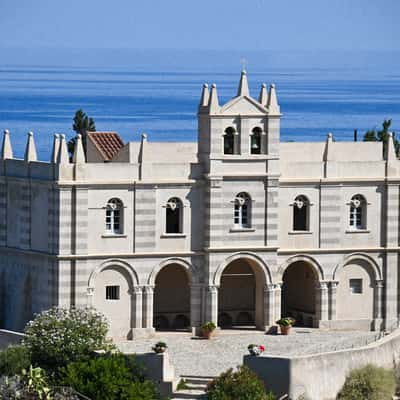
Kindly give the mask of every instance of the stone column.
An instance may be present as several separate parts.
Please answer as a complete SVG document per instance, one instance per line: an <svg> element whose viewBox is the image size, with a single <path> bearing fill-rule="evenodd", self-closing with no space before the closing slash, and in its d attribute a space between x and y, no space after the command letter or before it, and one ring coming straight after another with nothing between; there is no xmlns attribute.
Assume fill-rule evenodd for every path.
<svg viewBox="0 0 400 400"><path fill-rule="evenodd" d="M332 320L336 320L337 318L336 306L337 300L337 289L338 281L331 281L329 284L329 319Z"/></svg>
<svg viewBox="0 0 400 400"><path fill-rule="evenodd" d="M238 132L234 132L233 137L233 147L234 145L233 153L236 154L240 154L241 146L240 140L240 136Z"/></svg>
<svg viewBox="0 0 400 400"><path fill-rule="evenodd" d="M268 327L273 325L275 321L274 320L275 311L274 309L275 303L274 294L275 296L274 285L272 284L267 284L264 288L264 323L265 327Z"/></svg>
<svg viewBox="0 0 400 400"><path fill-rule="evenodd" d="M383 301L382 296L383 298L384 285L383 280L376 280L375 282L374 293L374 316L373 329L378 331L381 330L382 326L383 311L382 309Z"/></svg>
<svg viewBox="0 0 400 400"><path fill-rule="evenodd" d="M206 322L210 321L215 323L216 326L218 323L218 286L214 285L210 285L207 289L206 297L207 301L206 316Z"/></svg>
<svg viewBox="0 0 400 400"><path fill-rule="evenodd" d="M282 300L282 293L281 286L282 288L282 283L278 283L273 285L274 287L274 296L273 294L274 302L274 307L275 313L273 314L273 318L274 322L282 317L282 304L281 306Z"/></svg>
<svg viewBox="0 0 400 400"><path fill-rule="evenodd" d="M202 295L202 285L197 283L193 283L190 287L190 312L191 326L192 328L196 328L201 326L201 311L202 303L201 305Z"/></svg>
<svg viewBox="0 0 400 400"><path fill-rule="evenodd" d="M153 317L154 309L153 311L154 295L154 286L144 286L143 289L143 310L144 310L143 314L142 325L145 328L153 328Z"/></svg>
<svg viewBox="0 0 400 400"><path fill-rule="evenodd" d="M133 304L132 311L132 328L142 328L142 304L143 290L140 286L136 286L133 288L132 295Z"/></svg>
<svg viewBox="0 0 400 400"><path fill-rule="evenodd" d="M316 327L321 327L321 322L323 321L327 321L328 319L328 310L329 312L328 303L328 287L327 282L318 282L316 288L316 315L317 321L315 321L316 323Z"/></svg>

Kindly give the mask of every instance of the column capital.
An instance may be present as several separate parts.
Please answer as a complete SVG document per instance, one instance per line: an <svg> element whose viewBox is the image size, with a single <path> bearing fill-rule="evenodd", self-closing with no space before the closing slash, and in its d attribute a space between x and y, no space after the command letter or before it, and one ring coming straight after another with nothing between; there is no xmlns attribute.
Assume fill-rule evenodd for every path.
<svg viewBox="0 0 400 400"><path fill-rule="evenodd" d="M149 294L154 292L154 290L155 286L153 285L146 285L141 288L144 293Z"/></svg>
<svg viewBox="0 0 400 400"><path fill-rule="evenodd" d="M335 281L334 280L326 282L329 284L330 289L337 289L337 287L339 283L339 281Z"/></svg>
<svg viewBox="0 0 400 400"><path fill-rule="evenodd" d="M323 290L327 290L328 288L328 282L326 281L320 281L316 282L316 289Z"/></svg>
<svg viewBox="0 0 400 400"><path fill-rule="evenodd" d="M383 288L384 286L384 281L382 280L375 280L375 287L378 288Z"/></svg>
<svg viewBox="0 0 400 400"><path fill-rule="evenodd" d="M219 286L217 285L210 285L208 286L207 287L207 291L211 292L212 293L217 293L219 288Z"/></svg>
<svg viewBox="0 0 400 400"><path fill-rule="evenodd" d="M284 283L280 282L275 282L277 283L269 283L264 286L264 291L268 291L281 290L282 284Z"/></svg>
<svg viewBox="0 0 400 400"><path fill-rule="evenodd" d="M86 291L88 296L93 296L94 294L94 289L96 288L92 287L87 287Z"/></svg>
<svg viewBox="0 0 400 400"><path fill-rule="evenodd" d="M134 295L141 294L142 294L143 290L143 288L139 286L134 286L130 292L132 294L136 294Z"/></svg>

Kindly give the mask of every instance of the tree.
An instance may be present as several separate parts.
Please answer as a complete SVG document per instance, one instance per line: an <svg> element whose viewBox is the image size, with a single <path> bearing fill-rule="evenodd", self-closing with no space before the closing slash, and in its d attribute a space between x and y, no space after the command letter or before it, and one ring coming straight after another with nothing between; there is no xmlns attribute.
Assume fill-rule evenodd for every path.
<svg viewBox="0 0 400 400"><path fill-rule="evenodd" d="M387 120L385 119L382 124L382 129L378 131L376 130L369 130L365 133L364 137L364 141L382 142L383 144L384 152L387 145L387 143L390 131L389 129L393 120L389 119ZM397 140L394 132L392 132L393 136L396 155L398 155L400 150L400 144L398 140Z"/></svg>
<svg viewBox="0 0 400 400"><path fill-rule="evenodd" d="M72 127L75 132L82 135L82 143L86 154L86 135L87 131L92 132L96 131L96 128L94 119L89 117L82 109L78 109L75 114ZM67 147L68 145L68 151L70 155L71 159L73 154L76 140L76 138L73 138L68 141Z"/></svg>

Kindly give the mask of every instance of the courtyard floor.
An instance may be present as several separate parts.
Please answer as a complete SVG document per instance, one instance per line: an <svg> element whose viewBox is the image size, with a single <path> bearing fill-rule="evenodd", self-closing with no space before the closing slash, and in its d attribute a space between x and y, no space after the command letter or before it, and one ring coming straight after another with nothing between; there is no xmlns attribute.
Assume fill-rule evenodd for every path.
<svg viewBox="0 0 400 400"><path fill-rule="evenodd" d="M375 332L347 331L327 331L309 328L293 328L291 334L287 336L277 335L269 335L262 332L238 330L227 330L219 331L213 339L207 340L195 337L188 333L166 332L157 332L152 339L136 339L132 341L124 341L117 344L120 350L126 353L143 353L150 352L153 345L158 341L167 342L170 359L175 368L176 376L198 376L211 377L216 376L229 368L242 364L243 355L247 353L247 346L251 343L264 345L266 349L264 355L279 355L283 356L308 354L341 350L365 345L377 339L379 334Z"/></svg>

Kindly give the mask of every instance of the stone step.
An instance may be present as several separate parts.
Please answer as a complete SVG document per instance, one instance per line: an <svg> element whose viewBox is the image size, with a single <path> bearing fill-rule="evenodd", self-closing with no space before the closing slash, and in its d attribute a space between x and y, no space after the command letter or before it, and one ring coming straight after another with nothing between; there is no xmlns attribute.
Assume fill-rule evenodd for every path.
<svg viewBox="0 0 400 400"><path fill-rule="evenodd" d="M208 383L212 381L215 377L189 376L181 376L181 380L184 380L187 389L180 390L175 392L171 400L180 400L178 399L195 400L206 399L205 393Z"/></svg>

